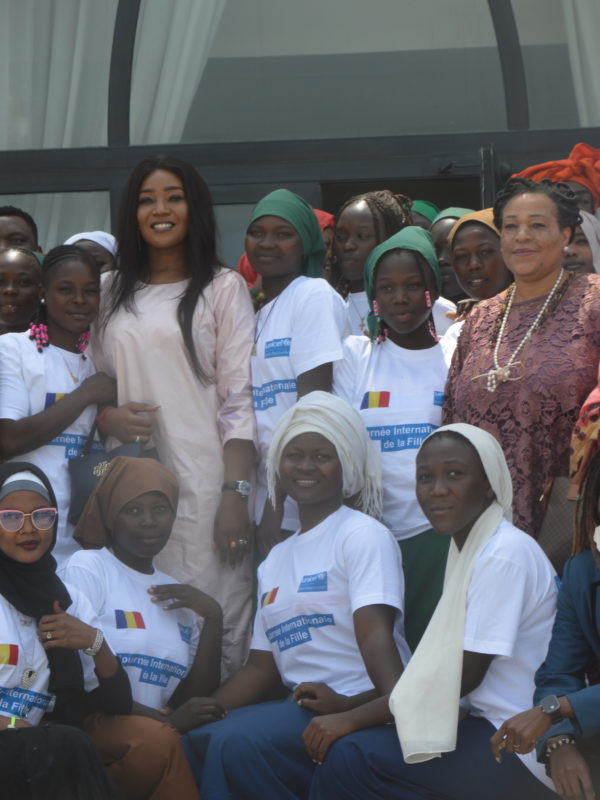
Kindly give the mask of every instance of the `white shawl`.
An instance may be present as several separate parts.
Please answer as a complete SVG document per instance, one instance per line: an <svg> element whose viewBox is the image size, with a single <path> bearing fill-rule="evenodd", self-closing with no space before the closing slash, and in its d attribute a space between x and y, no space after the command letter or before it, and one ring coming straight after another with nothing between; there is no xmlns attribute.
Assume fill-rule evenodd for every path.
<svg viewBox="0 0 600 800"><path fill-rule="evenodd" d="M428 439L446 431L453 431L465 437L477 451L496 498L475 522L461 551L451 542L446 568L443 593L420 643L390 696L390 708L394 716L405 763L417 763L439 757L442 753L454 751L456 744L462 674L464 629L467 593L473 567L480 550L497 529L504 515L510 519L512 503L512 482L501 447L492 435L471 425L457 423L438 428Z"/></svg>

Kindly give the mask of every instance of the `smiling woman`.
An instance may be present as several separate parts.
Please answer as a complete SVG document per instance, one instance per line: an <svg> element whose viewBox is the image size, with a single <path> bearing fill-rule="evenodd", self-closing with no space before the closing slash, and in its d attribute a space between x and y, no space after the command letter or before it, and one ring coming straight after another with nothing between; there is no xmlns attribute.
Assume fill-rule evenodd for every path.
<svg viewBox="0 0 600 800"><path fill-rule="evenodd" d="M300 530L273 548L258 570L258 603L251 651L247 663L214 693L213 698L229 711L224 719L188 733L185 739L202 797L305 798L316 764L322 764L329 743L351 730L388 719L387 703L375 706L374 716L360 717L361 706L387 693L407 662L408 652L403 633L403 586L400 553L389 531L373 518L344 504L344 500L375 516L381 507L381 474L377 456L359 415L344 400L326 392L315 391L300 398L280 419L273 432L267 463L268 492L273 499L278 479L299 507ZM268 703L282 682L292 695L287 699Z"/></svg>
<svg viewBox="0 0 600 800"><path fill-rule="evenodd" d="M80 454L97 412L96 404L114 401L116 383L105 374L96 372L93 362L86 353L90 325L97 315L99 302L99 270L94 259L75 246L61 246L50 251L43 261L40 291L43 297L42 304L29 332L9 333L0 337L0 455L8 461L23 457L43 468L51 477L57 497L59 513L57 543L54 555L60 560L78 549L71 536L72 528L68 522L70 495L68 460Z"/></svg>
<svg viewBox="0 0 600 800"><path fill-rule="evenodd" d="M332 384L332 363L342 356L342 339L346 332L346 311L342 300L322 277L326 251L324 239L312 207L300 196L281 188L264 197L255 207L246 233L245 248L251 265L261 277L266 301L256 316L256 331L251 363L254 405L256 415L261 459L259 468L255 518L258 524L257 541L261 555L266 555L273 544L298 527L297 508L281 486L273 499L275 506L267 500L266 459L274 426L283 414L297 399L314 390L330 391ZM314 336L319 336L319 348L314 345Z"/></svg>
<svg viewBox="0 0 600 800"><path fill-rule="evenodd" d="M171 537L157 559L166 572L217 597L224 611L225 642L224 657L228 671L239 665L246 651L251 611L251 531L248 503L251 473L255 457L255 429L250 383L250 356L254 327L253 311L244 280L235 272L222 266L217 255L217 230L208 186L192 165L170 156L151 156L138 163L129 178L122 193L118 227L118 269L103 276L101 325L93 356L116 380L121 408L107 410L103 418L105 432L121 442L147 441L152 437L162 462L176 474L180 489L178 513Z"/></svg>
<svg viewBox="0 0 600 800"><path fill-rule="evenodd" d="M431 797L501 800L511 796L533 800L551 800L555 795L542 765L532 756L509 755L498 765L489 753L489 739L504 720L506 709L522 710L530 705L535 672L544 657L552 629L557 593L552 566L537 543L510 524L512 491L510 476L501 448L493 436L470 425L456 424L436 429L423 443L416 458L417 497L432 526L451 541L443 593L427 629L388 699L396 726L379 726L353 732L333 744L321 768L314 773L309 797L313 800L379 798L390 800L424 800Z"/></svg>
<svg viewBox="0 0 600 800"><path fill-rule="evenodd" d="M565 185L515 178L498 195L494 208L494 222L501 234L501 252L515 282L501 294L478 303L464 323L448 378L443 418L445 422L466 421L492 433L503 446L515 489L515 521L522 529L537 537L545 510L539 500L549 479L568 475L570 438L580 407L595 384L600 351L600 276L568 273L563 268L565 249L575 230L579 216L574 196Z"/></svg>

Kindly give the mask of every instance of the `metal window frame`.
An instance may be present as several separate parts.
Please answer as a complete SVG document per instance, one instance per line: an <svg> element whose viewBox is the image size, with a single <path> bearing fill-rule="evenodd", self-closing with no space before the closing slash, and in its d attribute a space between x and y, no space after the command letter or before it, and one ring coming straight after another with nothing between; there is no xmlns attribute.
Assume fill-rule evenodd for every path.
<svg viewBox="0 0 600 800"><path fill-rule="evenodd" d="M0 194L109 191L113 220L120 190L133 165L146 155L166 152L192 162L200 171L210 187L216 203L252 203L268 190L283 185L304 188L315 199L321 182L358 181L436 177L449 179L468 176L481 178L481 202L487 206L493 199L498 176L520 170L529 164L565 156L576 142L585 139L600 141L600 128L549 130L528 130L529 118L526 81L515 19L510 0L488 0L501 61L509 131L453 133L344 139L129 146L129 106L134 45L141 0L119 0L112 49L109 82L107 147L0 151Z"/></svg>

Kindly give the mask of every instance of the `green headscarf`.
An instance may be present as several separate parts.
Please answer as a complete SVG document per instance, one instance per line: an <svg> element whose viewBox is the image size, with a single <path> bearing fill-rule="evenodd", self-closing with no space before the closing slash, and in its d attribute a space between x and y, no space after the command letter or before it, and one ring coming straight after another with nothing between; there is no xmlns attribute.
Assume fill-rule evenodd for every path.
<svg viewBox="0 0 600 800"><path fill-rule="evenodd" d="M418 226L410 226L405 228L374 248L369 255L365 264L364 271L365 286L370 308L368 323L371 341L375 340L379 319L373 312L374 287L376 267L382 256L391 251L399 249L414 251L418 253L424 258L432 273L438 293L441 291L441 276L433 241L429 232Z"/></svg>
<svg viewBox="0 0 600 800"><path fill-rule="evenodd" d="M459 219L467 214L471 213L475 210L471 209L458 207L449 207L439 212L432 222L432 225L441 220L447 218L454 218Z"/></svg>
<svg viewBox="0 0 600 800"><path fill-rule="evenodd" d="M249 224L261 217L270 215L282 218L291 224L299 235L302 243L303 253L302 273L310 277L322 277L326 248L320 227L312 207L302 198L296 194L286 189L278 189L268 194L258 202L253 211Z"/></svg>
<svg viewBox="0 0 600 800"><path fill-rule="evenodd" d="M420 214L430 221L431 224L433 221L440 212L440 209L432 202L425 200L414 200L412 204L411 210Z"/></svg>

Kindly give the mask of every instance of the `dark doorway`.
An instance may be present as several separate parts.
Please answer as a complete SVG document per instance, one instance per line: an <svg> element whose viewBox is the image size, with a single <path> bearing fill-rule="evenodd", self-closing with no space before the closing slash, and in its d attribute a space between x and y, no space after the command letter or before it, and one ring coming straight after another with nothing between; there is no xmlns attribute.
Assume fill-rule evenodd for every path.
<svg viewBox="0 0 600 800"><path fill-rule="evenodd" d="M354 195L378 189L389 189L397 193L405 194L414 199L427 200L434 203L441 209L453 206L477 209L481 207L480 198L480 182L478 177L444 178L437 178L409 179L403 180L399 179L387 180L330 182L321 184L322 196L322 209L335 214L345 200Z"/></svg>

